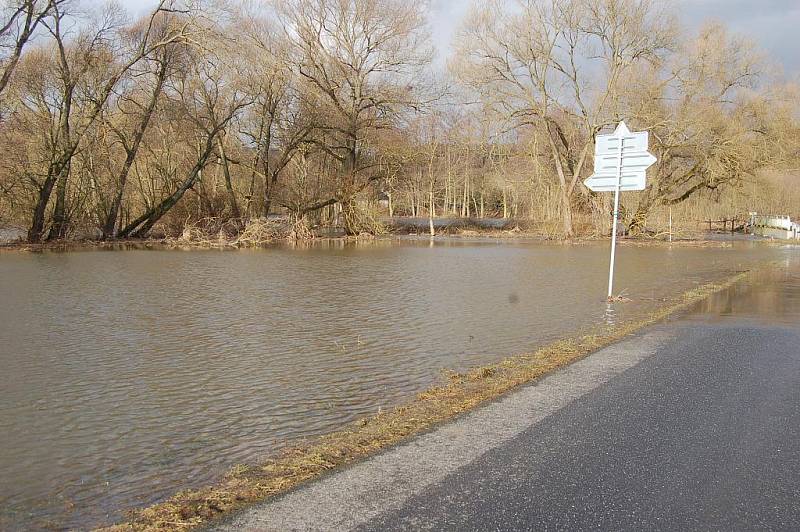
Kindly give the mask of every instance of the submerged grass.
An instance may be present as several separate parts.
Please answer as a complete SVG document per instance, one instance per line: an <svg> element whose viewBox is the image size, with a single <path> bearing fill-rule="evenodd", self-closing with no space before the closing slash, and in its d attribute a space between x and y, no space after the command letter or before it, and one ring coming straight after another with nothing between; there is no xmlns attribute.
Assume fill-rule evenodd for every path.
<svg viewBox="0 0 800 532"><path fill-rule="evenodd" d="M449 373L443 383L420 393L409 403L351 424L339 431L319 438L310 443L285 450L282 454L259 465L234 467L217 485L181 492L164 502L142 509L131 511L128 521L103 529L109 532L171 530L187 530L231 511L286 491L336 468L359 460L456 417L519 386L575 361L644 327L660 321L674 313L685 309L713 294L729 287L752 273L745 270L719 282L706 284L689 291L651 312L644 318L601 329L575 338L560 340L531 353L507 358L498 363L476 368L464 373Z"/></svg>

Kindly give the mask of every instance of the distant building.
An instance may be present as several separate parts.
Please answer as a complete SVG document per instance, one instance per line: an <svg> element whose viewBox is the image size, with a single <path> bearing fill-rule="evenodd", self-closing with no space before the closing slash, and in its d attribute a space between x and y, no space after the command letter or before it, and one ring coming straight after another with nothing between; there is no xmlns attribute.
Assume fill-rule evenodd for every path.
<svg viewBox="0 0 800 532"><path fill-rule="evenodd" d="M790 216L759 215L758 213L750 212L750 226L752 233L757 235L781 239L800 239L800 223L792 221Z"/></svg>

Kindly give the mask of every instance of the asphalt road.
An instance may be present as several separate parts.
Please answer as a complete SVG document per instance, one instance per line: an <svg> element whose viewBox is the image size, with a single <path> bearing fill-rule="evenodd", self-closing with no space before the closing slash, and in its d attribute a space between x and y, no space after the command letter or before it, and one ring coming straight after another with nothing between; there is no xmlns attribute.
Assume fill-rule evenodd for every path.
<svg viewBox="0 0 800 532"><path fill-rule="evenodd" d="M769 326L750 321L729 320L721 323L679 321L660 325L595 354L456 421L366 461L239 514L218 526L228 530L591 530L800 530L800 323Z"/></svg>

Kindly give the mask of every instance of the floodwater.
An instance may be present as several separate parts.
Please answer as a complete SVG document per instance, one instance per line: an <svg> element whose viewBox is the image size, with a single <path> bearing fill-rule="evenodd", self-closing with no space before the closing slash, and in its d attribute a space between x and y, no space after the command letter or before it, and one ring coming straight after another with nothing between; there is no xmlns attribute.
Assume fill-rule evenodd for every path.
<svg viewBox="0 0 800 532"><path fill-rule="evenodd" d="M760 271L741 282L713 295L696 305L687 315L687 319L723 323L732 321L745 324L749 322L774 327L800 327L800 245L796 245L797 252L787 254L777 267Z"/></svg>
<svg viewBox="0 0 800 532"><path fill-rule="evenodd" d="M738 241L729 247L640 247L624 245L619 249L617 289L633 300L609 311L605 303L608 244L569 245L444 239L342 243L245 251L87 251L63 253L0 252L0 529L85 528L119 519L124 509L159 501L178 490L211 482L235 464L256 461L291 441L335 430L348 422L407 400L436 381L444 368L458 370L517 354L591 326L643 314L660 299L762 262L797 255L797 250Z"/></svg>

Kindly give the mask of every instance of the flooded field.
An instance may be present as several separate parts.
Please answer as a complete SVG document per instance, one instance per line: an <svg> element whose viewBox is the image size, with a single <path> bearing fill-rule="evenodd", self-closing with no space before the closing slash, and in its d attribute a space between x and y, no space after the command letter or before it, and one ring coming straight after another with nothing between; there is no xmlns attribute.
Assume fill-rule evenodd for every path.
<svg viewBox="0 0 800 532"><path fill-rule="evenodd" d="M519 353L604 322L636 317L658 305L660 299L765 261L795 257L798 250L738 241L729 247L620 247L616 288L633 300L609 312L605 302L608 244L575 245L455 240L319 244L302 248L281 247L250 251L88 251L65 253L0 253L0 466L0 530L27 529L45 526L86 528L118 519L125 508L156 502L178 490L210 482L238 463L255 461L291 441L331 431L356 418L399 404L436 381L443 369L462 369ZM725 300L713 299L708 310L724 314Z"/></svg>

